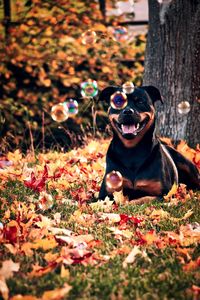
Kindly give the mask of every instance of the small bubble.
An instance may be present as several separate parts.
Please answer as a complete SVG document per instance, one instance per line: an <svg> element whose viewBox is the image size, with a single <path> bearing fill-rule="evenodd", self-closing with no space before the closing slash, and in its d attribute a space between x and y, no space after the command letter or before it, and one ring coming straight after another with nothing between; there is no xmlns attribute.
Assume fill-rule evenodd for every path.
<svg viewBox="0 0 200 300"><path fill-rule="evenodd" d="M114 27L112 31L114 39L119 42L122 42L128 39L128 32L126 28L122 26L118 26Z"/></svg>
<svg viewBox="0 0 200 300"><path fill-rule="evenodd" d="M54 105L51 110L51 116L54 121L59 122L63 122L67 120L69 115L68 116L68 111L67 106L62 103L60 103L55 105Z"/></svg>
<svg viewBox="0 0 200 300"><path fill-rule="evenodd" d="M82 33L81 37L82 39L82 43L85 45L92 45L96 43L97 37L96 32L91 30L87 30L86 32Z"/></svg>
<svg viewBox="0 0 200 300"><path fill-rule="evenodd" d="M122 86L123 92L127 94L130 94L134 92L134 84L132 82L129 81L125 82Z"/></svg>
<svg viewBox="0 0 200 300"><path fill-rule="evenodd" d="M179 114L184 115L188 114L190 110L191 106L190 108L190 103L187 101L183 101L179 103L177 107L178 109Z"/></svg>
<svg viewBox="0 0 200 300"><path fill-rule="evenodd" d="M84 97L95 97L98 93L98 86L96 81L90 79L86 82L81 83L81 95Z"/></svg>
<svg viewBox="0 0 200 300"><path fill-rule="evenodd" d="M67 107L68 112L69 116L72 116L77 114L78 112L78 103L77 101L73 99L69 99L68 101L64 102L64 105L68 106Z"/></svg>

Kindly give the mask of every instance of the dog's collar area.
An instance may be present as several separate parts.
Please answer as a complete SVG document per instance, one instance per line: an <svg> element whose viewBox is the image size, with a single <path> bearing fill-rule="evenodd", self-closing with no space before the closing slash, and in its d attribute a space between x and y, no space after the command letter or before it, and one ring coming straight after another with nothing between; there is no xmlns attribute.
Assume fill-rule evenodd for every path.
<svg viewBox="0 0 200 300"><path fill-rule="evenodd" d="M122 123L116 122L118 121L114 119L114 124L117 129L123 137L128 138L128 139L133 138L139 134L145 127L147 123L148 123L150 118L147 116L143 121L135 123L132 123L128 122L128 124L124 123Z"/></svg>

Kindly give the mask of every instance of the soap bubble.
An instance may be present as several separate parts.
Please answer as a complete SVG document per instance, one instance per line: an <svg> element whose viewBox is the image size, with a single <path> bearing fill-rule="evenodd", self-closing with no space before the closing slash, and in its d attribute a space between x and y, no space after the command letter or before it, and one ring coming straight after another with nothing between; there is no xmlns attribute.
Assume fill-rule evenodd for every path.
<svg viewBox="0 0 200 300"><path fill-rule="evenodd" d="M59 122L63 122L67 120L69 115L68 113L68 109L66 105L63 104L65 103L61 103L54 105L51 110L51 116L54 121Z"/></svg>
<svg viewBox="0 0 200 300"><path fill-rule="evenodd" d="M47 210L51 208L52 208L53 204L53 199L51 195L45 192L41 192L39 197L38 208L42 210Z"/></svg>
<svg viewBox="0 0 200 300"><path fill-rule="evenodd" d="M76 115L78 112L78 103L77 101L73 99L69 99L67 102L63 102L65 103L63 104L67 106L68 114L69 116Z"/></svg>
<svg viewBox="0 0 200 300"><path fill-rule="evenodd" d="M187 101L183 101L179 103L177 107L178 109L179 114L185 115L189 113L190 109L190 103Z"/></svg>
<svg viewBox="0 0 200 300"><path fill-rule="evenodd" d="M90 80L90 79L86 82L81 83L81 95L84 97L95 97L98 93L98 89L97 82L94 80Z"/></svg>
<svg viewBox="0 0 200 300"><path fill-rule="evenodd" d="M113 37L114 37L116 41L121 42L125 41L126 39L127 41L128 36L128 32L126 28L122 26L116 26L115 28L114 26L112 33L113 33Z"/></svg>
<svg viewBox="0 0 200 300"><path fill-rule="evenodd" d="M82 43L85 45L92 45L96 43L97 37L96 32L91 30L87 30L86 32L82 33L81 37L82 39Z"/></svg>
<svg viewBox="0 0 200 300"><path fill-rule="evenodd" d="M129 81L125 82L122 86L123 92L127 94L130 94L134 92L134 84L132 82Z"/></svg>
<svg viewBox="0 0 200 300"><path fill-rule="evenodd" d="M113 171L109 173L106 176L106 186L108 189L109 190L113 190L118 191L122 189L123 182L123 178L120 172L118 171Z"/></svg>
<svg viewBox="0 0 200 300"><path fill-rule="evenodd" d="M123 93L119 91L115 92L115 93L111 95L110 102L112 108L117 109L122 109L126 107L128 102L126 94Z"/></svg>

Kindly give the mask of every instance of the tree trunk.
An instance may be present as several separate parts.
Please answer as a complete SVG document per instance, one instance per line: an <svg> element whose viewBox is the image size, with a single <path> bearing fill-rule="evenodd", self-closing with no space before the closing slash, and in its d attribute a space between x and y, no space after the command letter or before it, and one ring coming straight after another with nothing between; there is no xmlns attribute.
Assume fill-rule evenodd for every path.
<svg viewBox="0 0 200 300"><path fill-rule="evenodd" d="M9 30L11 19L11 9L10 0L3 0L4 15L4 19L5 33L5 37L7 41L9 37Z"/></svg>
<svg viewBox="0 0 200 300"><path fill-rule="evenodd" d="M145 65L144 84L147 85L151 84L159 88L163 97L164 106L157 105L157 126L159 135L163 136L170 137L176 141L182 139L186 140L190 146L194 146L200 142L200 0L164 0L162 5L155 0L149 0L149 28L146 53ZM178 113L177 104L183 101L189 101L192 110L186 115L182 115Z"/></svg>

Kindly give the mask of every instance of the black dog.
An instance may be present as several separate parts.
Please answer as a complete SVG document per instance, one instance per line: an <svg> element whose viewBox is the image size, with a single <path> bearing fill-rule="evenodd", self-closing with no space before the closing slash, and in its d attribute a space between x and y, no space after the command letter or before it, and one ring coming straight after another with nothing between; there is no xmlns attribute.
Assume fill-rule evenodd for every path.
<svg viewBox="0 0 200 300"><path fill-rule="evenodd" d="M122 87L111 86L104 89L100 95L100 99L110 103L109 112L109 118L113 131L113 138L109 147L106 158L106 171L99 195L99 199L103 199L107 196L112 197L113 190L108 188L106 184L106 175L114 170L120 172L123 177L123 194L128 196L129 200L147 196L152 196L161 197L169 192L174 183L182 183L186 184L188 188L200 188L200 180L198 170L194 164L174 149L169 146L163 144L155 135L155 112L154 103L158 100L162 101L160 93L158 89L152 86L144 86L139 88L135 88L133 92L127 94L122 92Z"/></svg>

